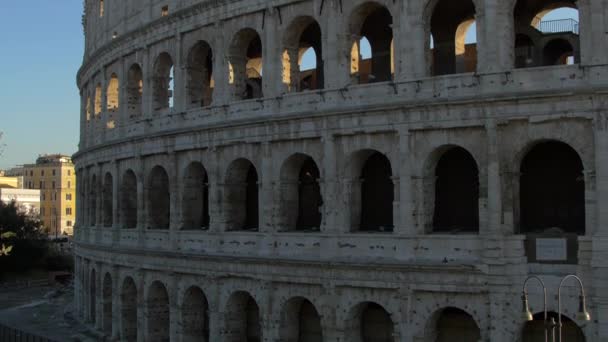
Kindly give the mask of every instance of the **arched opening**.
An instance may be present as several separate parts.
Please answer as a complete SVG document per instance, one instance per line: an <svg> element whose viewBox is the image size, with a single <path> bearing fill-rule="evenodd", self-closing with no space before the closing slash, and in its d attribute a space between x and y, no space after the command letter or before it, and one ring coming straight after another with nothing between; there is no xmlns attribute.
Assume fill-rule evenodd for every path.
<svg viewBox="0 0 608 342"><path fill-rule="evenodd" d="M203 107L211 105L214 85L213 78L213 56L211 47L206 41L198 41L189 52L187 62L186 73L188 78L187 87L188 104L189 108Z"/></svg>
<svg viewBox="0 0 608 342"><path fill-rule="evenodd" d="M281 205L283 210L285 229L300 231L319 231L321 226L322 214L321 208L323 204L319 182L320 174L318 167L311 157L303 154L295 154L286 160L281 170Z"/></svg>
<svg viewBox="0 0 608 342"><path fill-rule="evenodd" d="M149 229L169 229L170 223L170 202L169 179L165 169L159 166L155 166L151 171L148 183L148 197Z"/></svg>
<svg viewBox="0 0 608 342"><path fill-rule="evenodd" d="M128 277L123 281L120 297L121 301L121 341L133 342L137 341L137 288L132 278Z"/></svg>
<svg viewBox="0 0 608 342"><path fill-rule="evenodd" d="M522 330L521 342L528 342L543 341L545 336L545 331L544 312L533 315L533 321L526 322ZM562 340L570 342L585 342L586 340L585 336L581 328L575 322L565 315L561 315L562 325ZM558 323L558 314L554 312L548 312L548 320L552 318Z"/></svg>
<svg viewBox="0 0 608 342"><path fill-rule="evenodd" d="M165 286L157 280L150 286L146 300L147 315L145 316L147 320L148 340L153 341L170 341L170 311L168 294Z"/></svg>
<svg viewBox="0 0 608 342"><path fill-rule="evenodd" d="M106 97L107 97L107 110L111 112L117 111L119 107L119 80L117 75L113 73L110 78L108 85Z"/></svg>
<svg viewBox="0 0 608 342"><path fill-rule="evenodd" d="M246 292L237 292L231 296L228 302L225 314L226 330L225 342L262 342L262 333L259 308L254 298Z"/></svg>
<svg viewBox="0 0 608 342"><path fill-rule="evenodd" d="M388 81L392 80L393 65L394 65L392 52L393 34L392 27L393 21L392 16L387 8L375 2L368 2L355 9L350 18L350 34L356 38L351 49L351 80L355 83L359 84Z"/></svg>
<svg viewBox="0 0 608 342"><path fill-rule="evenodd" d="M200 288L196 287L192 287L186 291L182 305L182 316L183 336L182 341L187 342L193 342L198 341L209 342L209 327L208 302L206 296Z"/></svg>
<svg viewBox="0 0 608 342"><path fill-rule="evenodd" d="M541 233L556 229L563 233L568 233L580 235L585 235L585 184L583 164L577 152L568 145L564 143L553 141L537 143L525 156L521 164L520 189L520 225L522 233Z"/></svg>
<svg viewBox="0 0 608 342"><path fill-rule="evenodd" d="M298 342L322 342L323 338L321 322L320 316L312 303L306 299L300 297L289 300L285 305L282 312L281 333L281 337L283 341Z"/></svg>
<svg viewBox="0 0 608 342"><path fill-rule="evenodd" d="M253 99L263 97L262 86L262 68L263 64L262 51L262 42L257 32L251 28L247 28L239 31L235 36L229 50L229 61L232 72L231 79L233 86L233 95L235 99Z"/></svg>
<svg viewBox="0 0 608 342"><path fill-rule="evenodd" d="M479 232L479 174L477 164L471 154L463 148L453 147L442 154L435 168L435 205L433 219L433 232Z"/></svg>
<svg viewBox="0 0 608 342"><path fill-rule="evenodd" d="M515 46L515 66L519 68L525 67L546 66L578 63L580 58L579 17L576 1L570 0L553 1L549 0L518 0L514 8ZM529 41L522 46L521 36L526 36ZM526 64L522 62L527 47Z"/></svg>
<svg viewBox="0 0 608 342"><path fill-rule="evenodd" d="M91 113L92 115L91 108L91 97L89 96L87 96L86 100L85 109L85 113L87 124L91 119Z"/></svg>
<svg viewBox="0 0 608 342"><path fill-rule="evenodd" d="M435 5L430 20L430 33L432 36L432 43L433 47L429 54L432 75L443 75L467 72L474 72L477 67L477 62L476 25L475 21L476 11L475 6L472 0L439 0Z"/></svg>
<svg viewBox="0 0 608 342"><path fill-rule="evenodd" d="M394 325L389 313L380 305L370 302L366 302L358 305L353 309L347 322L347 340L354 342L395 342Z"/></svg>
<svg viewBox="0 0 608 342"><path fill-rule="evenodd" d="M103 308L102 322L103 324L103 331L106 336L111 336L112 334L112 281L110 274L106 273L104 277L102 294L103 296L102 302Z"/></svg>
<svg viewBox="0 0 608 342"><path fill-rule="evenodd" d="M92 175L89 187L89 223L91 227L96 226L97 222L97 188L98 184L96 175Z"/></svg>
<svg viewBox="0 0 608 342"><path fill-rule="evenodd" d="M101 84L97 84L95 91L94 104L94 115L97 117L101 114L102 110L102 89Z"/></svg>
<svg viewBox="0 0 608 342"><path fill-rule="evenodd" d="M152 90L153 104L153 111L159 111L165 110L171 108L173 103L173 79L174 67L173 60L169 54L163 51L158 57L155 62L153 70L153 86Z"/></svg>
<svg viewBox="0 0 608 342"><path fill-rule="evenodd" d="M137 64L133 64L129 69L128 73L127 88L128 113L130 118L138 117L142 115L143 84L143 73L141 67Z"/></svg>
<svg viewBox="0 0 608 342"><path fill-rule="evenodd" d="M241 230L254 231L258 231L259 227L259 220L258 175L255 166L249 161L245 159L238 159L229 166L225 181L226 193L225 202L226 208L226 229L230 231Z"/></svg>
<svg viewBox="0 0 608 342"><path fill-rule="evenodd" d="M393 222L394 185L392 179L392 170L390 162L386 156L381 153L373 151L368 151L362 168L360 180L361 186L360 197L361 209L359 230L367 232L392 232L394 227Z"/></svg>
<svg viewBox="0 0 608 342"><path fill-rule="evenodd" d="M310 17L297 17L288 29L285 41L285 49L283 55L283 82L287 87L289 91L299 91L321 89L323 88L324 78L321 28L314 18Z"/></svg>
<svg viewBox="0 0 608 342"><path fill-rule="evenodd" d="M103 222L105 227L112 227L113 223L113 178L110 173L106 173L104 178L104 182L102 194L103 202L102 200L103 210Z"/></svg>
<svg viewBox="0 0 608 342"><path fill-rule="evenodd" d="M97 277L95 269L91 270L89 289L90 287L89 296L89 310L90 308L89 314L90 322L95 323L96 323L97 301Z"/></svg>
<svg viewBox="0 0 608 342"><path fill-rule="evenodd" d="M120 205L121 211L122 225L124 228L131 229L136 228L138 223L137 220L138 213L137 202L137 181L135 173L131 170L128 170L124 173L121 188Z"/></svg>
<svg viewBox="0 0 608 342"><path fill-rule="evenodd" d="M481 340L481 333L479 328L473 317L466 312L458 308L448 307L434 314L432 327L430 333L436 337L427 340L438 342L451 342L456 340L460 342L477 342Z"/></svg>
<svg viewBox="0 0 608 342"><path fill-rule="evenodd" d="M210 221L209 210L209 200L208 175L203 165L196 162L190 164L187 168L184 174L182 208L183 221L182 226L182 230L205 230L209 228Z"/></svg>
<svg viewBox="0 0 608 342"><path fill-rule="evenodd" d="M567 40L563 39L555 39L548 42L543 49L543 66L557 65L561 65L574 64L573 58L574 56L574 50L571 44Z"/></svg>

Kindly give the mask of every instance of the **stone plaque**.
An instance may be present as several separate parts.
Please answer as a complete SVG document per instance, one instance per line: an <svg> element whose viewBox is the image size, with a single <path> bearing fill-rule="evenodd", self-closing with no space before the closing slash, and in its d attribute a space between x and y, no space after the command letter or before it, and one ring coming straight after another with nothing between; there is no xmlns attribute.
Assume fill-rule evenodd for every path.
<svg viewBox="0 0 608 342"><path fill-rule="evenodd" d="M567 249L567 239L563 238L536 238L536 257L537 261L567 261L568 256Z"/></svg>

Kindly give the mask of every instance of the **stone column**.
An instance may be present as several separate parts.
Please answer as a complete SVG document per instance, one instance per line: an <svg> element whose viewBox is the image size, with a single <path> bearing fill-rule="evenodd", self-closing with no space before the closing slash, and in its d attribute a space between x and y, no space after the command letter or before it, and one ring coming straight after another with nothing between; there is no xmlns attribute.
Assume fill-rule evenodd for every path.
<svg viewBox="0 0 608 342"><path fill-rule="evenodd" d="M403 126L400 127L398 132L399 144L398 154L399 182L399 187L395 189L399 192L399 204L398 211L399 225L395 225L395 233L403 235L415 235L415 226L413 218L413 206L412 195L414 190L411 181L412 172L411 167L410 134L408 127Z"/></svg>
<svg viewBox="0 0 608 342"><path fill-rule="evenodd" d="M137 229L139 237L138 238L138 247L143 248L145 244L145 232L147 228L147 221L148 217L147 212L147 205L145 200L146 196L145 189L145 160L141 156L137 157L139 169L135 171L137 175Z"/></svg>
<svg viewBox="0 0 608 342"><path fill-rule="evenodd" d="M177 154L172 150L167 157L168 163L169 190L170 196L170 225L169 229L170 247L171 250L177 250L178 238L178 232L181 228L181 200L180 187L181 179L179 169Z"/></svg>
<svg viewBox="0 0 608 342"><path fill-rule="evenodd" d="M261 146L262 155L261 162L261 173L259 197L259 218L260 232L272 233L276 230L275 223L275 219L273 215L274 200L273 191L273 187L274 181L272 169L272 145L268 142L264 142Z"/></svg>
<svg viewBox="0 0 608 342"><path fill-rule="evenodd" d="M347 33L348 27L344 22L346 15L342 13L341 2L337 1L326 1L324 6L322 19L326 21L324 26L327 32L322 36L324 37L322 50L324 55L324 76L326 89L333 89L345 87L350 83L350 50L351 38Z"/></svg>
<svg viewBox="0 0 608 342"><path fill-rule="evenodd" d="M206 170L211 173L209 176L209 205L210 223L209 232L220 232L224 225L225 220L223 216L223 209L222 211L224 184L225 171L220 169L220 155L214 147L209 149L208 156L209 154L209 164L211 167Z"/></svg>
<svg viewBox="0 0 608 342"><path fill-rule="evenodd" d="M506 71L512 69L514 65L514 50L515 38L512 5L511 1L493 0L483 0L483 4L485 8L484 24L483 27L479 26L482 23L478 23L478 27L486 33L482 36L491 38L483 40L484 47L483 51L485 55L484 61L484 65L480 65L483 69L477 69L481 72L497 72Z"/></svg>
<svg viewBox="0 0 608 342"><path fill-rule="evenodd" d="M113 266L112 269L112 333L111 337L113 341L118 341L120 338L121 311L121 298L120 275L118 266Z"/></svg>
<svg viewBox="0 0 608 342"><path fill-rule="evenodd" d="M114 245L118 243L120 239L120 221L119 198L120 194L119 190L120 178L119 171L120 173L119 162L115 159L112 164L113 168L113 172L112 197L112 209L113 207L112 215L112 219L113 239Z"/></svg>
<svg viewBox="0 0 608 342"><path fill-rule="evenodd" d="M184 61L184 57L182 53L182 36L178 31L174 37L175 41L174 56L175 59L174 64L174 71L173 102L173 113L181 112L187 109L186 83L187 77L186 62Z"/></svg>
<svg viewBox="0 0 608 342"><path fill-rule="evenodd" d="M147 333L146 329L147 325L146 319L145 294L145 275L143 270L136 270L134 278L137 288L137 342L146 342L146 337Z"/></svg>
<svg viewBox="0 0 608 342"><path fill-rule="evenodd" d="M144 119L151 118L153 114L153 91L154 69L153 60L151 61L150 55L150 51L148 46L144 46L142 54L143 59L142 63L143 75L142 74L143 82L142 105L142 116Z"/></svg>
<svg viewBox="0 0 608 342"><path fill-rule="evenodd" d="M228 103L230 98L229 93L230 88L229 79L228 54L229 38L223 36L223 24L219 20L214 26L215 45L213 52L213 75L215 83L215 87L213 93L213 105L220 106Z"/></svg>
<svg viewBox="0 0 608 342"><path fill-rule="evenodd" d="M178 302L179 282L179 278L176 273L171 273L169 281L167 291L168 292L169 308L170 312L169 317L170 321L169 327L169 331L170 341L181 341L181 337L180 330L179 326L181 325L180 314L181 306Z"/></svg>
<svg viewBox="0 0 608 342"><path fill-rule="evenodd" d="M486 124L487 144L488 152L487 161L488 159L487 174L487 178L488 182L487 186L488 190L487 220L488 224L485 233L494 235L495 234L502 234L501 230L502 228L502 202L500 170L500 164L498 146L499 146L496 122L490 118Z"/></svg>
<svg viewBox="0 0 608 342"><path fill-rule="evenodd" d="M488 25L495 25L497 24L491 20L486 20L486 3L483 1L477 1L475 19L477 30L477 68L476 73L486 73L495 67L493 59L489 56L490 52L493 48L488 41L496 39L496 36L492 36L488 34L488 29L494 33L494 26L492 28L488 28L487 22L492 23ZM486 38L490 36L490 40Z"/></svg>
<svg viewBox="0 0 608 342"><path fill-rule="evenodd" d="M261 35L262 43L263 70L268 72L263 72L262 86L264 98L272 98L277 97L280 93L282 70L282 65L281 60L282 56L281 47L282 43L278 29L280 24L278 16L273 7L265 11L264 27Z"/></svg>
<svg viewBox="0 0 608 342"><path fill-rule="evenodd" d="M96 277L96 281L95 290L96 288L95 297L96 304L95 307L95 328L100 331L103 330L103 294L102 296L103 288L103 281L102 262L95 262Z"/></svg>
<svg viewBox="0 0 608 342"><path fill-rule="evenodd" d="M338 223L339 211L338 207L340 198L338 191L339 187L337 176L336 163L335 140L331 133L327 133L322 137L323 148L322 171L321 175L322 179L323 209L321 231L324 233L335 233L339 231Z"/></svg>

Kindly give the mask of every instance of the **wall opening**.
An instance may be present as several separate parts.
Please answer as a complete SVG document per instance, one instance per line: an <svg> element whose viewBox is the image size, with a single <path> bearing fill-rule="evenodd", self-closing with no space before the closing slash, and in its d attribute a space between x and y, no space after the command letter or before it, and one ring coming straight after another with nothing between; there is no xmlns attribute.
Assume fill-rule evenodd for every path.
<svg viewBox="0 0 608 342"><path fill-rule="evenodd" d="M466 312L457 308L448 307L435 314L434 320L435 318L434 331L431 332L437 337L433 341L440 342L451 342L455 340L469 342L476 342L481 340L481 333L479 328L473 317Z"/></svg>
<svg viewBox="0 0 608 342"><path fill-rule="evenodd" d="M157 166L151 170L148 185L148 197L149 229L169 229L170 223L170 202L169 179L167 174L163 167Z"/></svg>
<svg viewBox="0 0 608 342"><path fill-rule="evenodd" d="M122 223L123 228L132 229L137 227L137 218L138 214L137 201L137 180L135 174L132 170L129 170L124 173L121 189L120 203Z"/></svg>
<svg viewBox="0 0 608 342"><path fill-rule="evenodd" d="M96 86L95 92L94 105L94 115L97 117L101 114L102 110L102 95L103 97L101 83Z"/></svg>
<svg viewBox="0 0 608 342"><path fill-rule="evenodd" d="M351 340L354 342L356 341L363 342L395 342L394 324L388 312L381 306L375 303L368 302L359 305L356 309L349 325L350 335L360 335L358 336L352 336Z"/></svg>
<svg viewBox="0 0 608 342"><path fill-rule="evenodd" d="M158 56L154 65L153 74L153 110L158 112L164 110L172 108L173 102L173 81L174 65L171 57L168 53L164 52Z"/></svg>
<svg viewBox="0 0 608 342"><path fill-rule="evenodd" d="M322 219L322 207L323 203L319 181L320 177L319 169L313 159L309 156L302 154L295 154L286 160L281 170L281 201L284 229L300 231L319 231Z"/></svg>
<svg viewBox="0 0 608 342"><path fill-rule="evenodd" d="M128 71L127 90L128 114L130 118L138 117L142 115L143 83L143 73L141 67L137 64L133 64Z"/></svg>
<svg viewBox="0 0 608 342"><path fill-rule="evenodd" d="M520 172L520 225L522 233L539 233L557 229L561 232L581 235L585 235L585 184L583 164L577 152L565 143L549 141L539 143L527 153L522 162Z"/></svg>
<svg viewBox="0 0 608 342"><path fill-rule="evenodd" d="M476 162L470 153L461 147L454 147L443 153L435 168L435 206L433 218L433 232L449 232L453 233L464 232L479 232L479 174Z"/></svg>
<svg viewBox="0 0 608 342"><path fill-rule="evenodd" d="M230 82L233 86L233 98L242 100L254 99L263 97L262 84L262 68L263 64L262 47L262 42L259 35L255 30L247 28L240 31L235 35L229 50L229 63L232 69L232 82Z"/></svg>
<svg viewBox="0 0 608 342"><path fill-rule="evenodd" d="M468 72L475 72L477 67L477 58L476 27L475 20L476 12L474 4L472 0L439 0L434 7L430 20L430 33L432 36L433 48L429 52L429 60L428 60L432 75L443 75Z"/></svg>
<svg viewBox="0 0 608 342"><path fill-rule="evenodd" d="M104 182L102 194L103 202L102 200L103 210L103 223L105 227L112 227L113 223L113 178L110 173L106 173L104 178Z"/></svg>
<svg viewBox="0 0 608 342"><path fill-rule="evenodd" d="M203 107L211 105L214 85L213 78L213 56L211 47L206 41L199 41L194 46L189 53L187 61L186 73L188 78L187 86L188 104L189 108Z"/></svg>
<svg viewBox="0 0 608 342"><path fill-rule="evenodd" d="M226 207L225 219L226 221L226 229L230 231L240 230L255 231L259 231L259 220L258 175L255 166L249 161L245 159L238 159L229 166L226 177L225 185L226 189L224 202Z"/></svg>
<svg viewBox="0 0 608 342"><path fill-rule="evenodd" d="M320 317L316 309L312 303L306 299L299 297L290 300L286 303L282 313L281 334L281 338L286 341L309 342L314 342L323 341L323 337Z"/></svg>
<svg viewBox="0 0 608 342"><path fill-rule="evenodd" d="M571 0L554 1L548 0L518 0L514 9L515 53L515 68L573 64L580 62L579 13L575 1ZM522 40L523 36L527 37L527 41Z"/></svg>
<svg viewBox="0 0 608 342"><path fill-rule="evenodd" d="M132 278L128 277L123 281L122 289L120 297L121 301L121 341L136 342L137 340L137 326L138 328L137 319L137 288Z"/></svg>
<svg viewBox="0 0 608 342"><path fill-rule="evenodd" d="M311 17L299 17L289 26L285 39L285 49L283 53L283 82L287 87L288 91L300 91L322 89L324 84L324 68L322 48L322 38L321 29L317 22Z"/></svg>
<svg viewBox="0 0 608 342"><path fill-rule="evenodd" d="M374 152L367 159L363 165L360 181L361 183L360 201L361 205L361 213L359 230L370 232L376 231L381 232L392 232L394 227L393 222L394 185L392 179L392 170L390 162L386 156L378 152Z"/></svg>
<svg viewBox="0 0 608 342"><path fill-rule="evenodd" d="M392 26L393 22L392 15L386 7L374 2L370 2L362 5L355 9L350 20L350 34L356 38L352 45L351 52L351 79L353 83L359 84L389 81L393 79L394 59L392 46L393 42L393 35Z"/></svg>
<svg viewBox="0 0 608 342"><path fill-rule="evenodd" d="M201 289L197 287L192 287L186 291L182 305L182 315L183 337L183 341L202 341L209 342L209 317L208 312L209 308L207 298Z"/></svg>
<svg viewBox="0 0 608 342"><path fill-rule="evenodd" d="M522 342L532 342L545 340L545 331L544 312L533 315L533 321L526 322L522 330ZM586 340L585 336L581 328L575 322L565 315L561 315L562 325L562 337L563 341L574 342L585 342ZM554 312L548 312L548 320L552 318L558 323L558 314Z"/></svg>
<svg viewBox="0 0 608 342"><path fill-rule="evenodd" d="M189 165L186 170L184 175L182 209L183 220L182 225L182 230L207 230L210 226L209 203L209 184L208 175L203 165L195 162Z"/></svg>
<svg viewBox="0 0 608 342"><path fill-rule="evenodd" d="M89 187L89 224L91 226L96 226L97 222L96 217L97 219L97 190L98 184L96 175L92 175Z"/></svg>
<svg viewBox="0 0 608 342"><path fill-rule="evenodd" d="M170 341L170 314L169 299L167 291L165 287L162 283L155 281L150 287L146 301L147 316L146 314L148 333L148 339L151 341Z"/></svg>
<svg viewBox="0 0 608 342"><path fill-rule="evenodd" d="M120 87L119 80L117 75L113 73L110 78L107 89L106 98L107 102L106 104L108 112L114 112L118 110L119 106L119 91Z"/></svg>
<svg viewBox="0 0 608 342"><path fill-rule="evenodd" d="M226 331L225 342L262 342L262 333L259 308L253 297L249 294L245 292L237 292L231 296L228 302L225 313Z"/></svg>
<svg viewBox="0 0 608 342"><path fill-rule="evenodd" d="M102 320L103 326L103 331L106 336L111 336L112 334L112 281L110 274L107 273L104 277L102 294L103 296L102 302L103 310Z"/></svg>

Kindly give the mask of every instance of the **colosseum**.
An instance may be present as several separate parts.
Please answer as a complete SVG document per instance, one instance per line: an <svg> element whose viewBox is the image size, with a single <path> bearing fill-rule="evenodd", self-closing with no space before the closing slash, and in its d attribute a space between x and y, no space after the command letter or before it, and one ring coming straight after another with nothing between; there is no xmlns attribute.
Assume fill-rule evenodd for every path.
<svg viewBox="0 0 608 342"><path fill-rule="evenodd" d="M75 232L75 300L78 316L107 340L134 341L286 342L513 342L542 341L544 332L543 288L532 281L524 292L525 279L536 274L546 285L548 316L562 322L563 341L608 341L608 0L84 0L85 56L77 77L81 100L79 151L74 155L78 180L78 216ZM546 14L559 8L577 12L577 19L547 20ZM568 274L579 274L587 293L582 297L576 280L559 283ZM585 301L591 319L585 319L578 302ZM532 321L523 316L528 301Z"/></svg>

